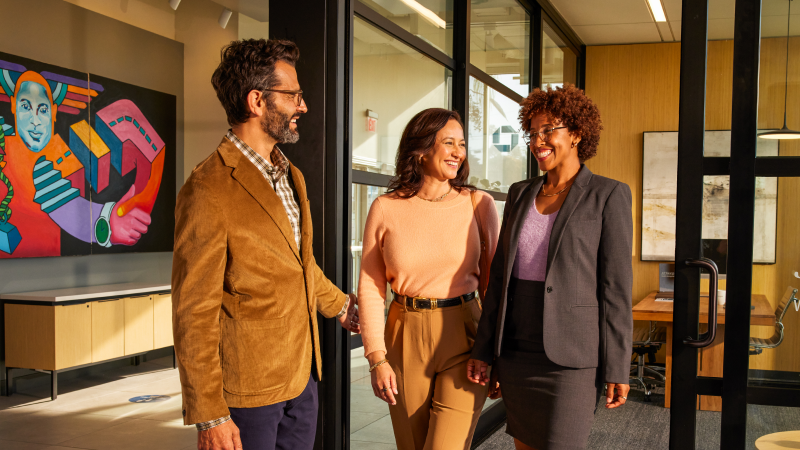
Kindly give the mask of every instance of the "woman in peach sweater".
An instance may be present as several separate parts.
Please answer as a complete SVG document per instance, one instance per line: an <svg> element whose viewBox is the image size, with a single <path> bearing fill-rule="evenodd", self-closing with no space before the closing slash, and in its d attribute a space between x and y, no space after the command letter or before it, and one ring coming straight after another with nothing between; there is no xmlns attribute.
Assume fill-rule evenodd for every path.
<svg viewBox="0 0 800 450"><path fill-rule="evenodd" d="M487 387L468 382L466 366L474 341L482 307L474 292L488 280L488 263L494 255L499 232L498 217L492 197L468 185L469 170L462 123L457 112L435 108L420 112L407 125L400 141L396 163L396 173L388 193L376 199L370 209L365 226L362 264L358 293L363 340L375 395L389 403L396 442L400 450L428 450L469 449L476 424L486 398ZM389 283L393 292L384 331L384 307Z"/></svg>

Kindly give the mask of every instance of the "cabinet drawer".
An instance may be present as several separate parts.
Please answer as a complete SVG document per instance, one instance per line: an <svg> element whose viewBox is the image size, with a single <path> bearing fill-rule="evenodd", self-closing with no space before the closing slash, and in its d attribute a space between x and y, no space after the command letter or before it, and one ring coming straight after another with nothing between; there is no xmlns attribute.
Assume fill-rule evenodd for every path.
<svg viewBox="0 0 800 450"><path fill-rule="evenodd" d="M124 299L124 323L125 345L125 355L129 355L154 349L153 335L154 337L153 322L153 296L144 296L142 297L133 297Z"/></svg>
<svg viewBox="0 0 800 450"><path fill-rule="evenodd" d="M60 369L92 363L92 303L72 305L53 307L55 311L55 356L56 370Z"/></svg>
<svg viewBox="0 0 800 450"><path fill-rule="evenodd" d="M172 303L170 294L158 294L154 296L154 347L155 349L173 346L172 317Z"/></svg>
<svg viewBox="0 0 800 450"><path fill-rule="evenodd" d="M124 300L92 302L92 362L96 362L121 357L125 355L125 334L124 329L125 323L124 319L125 315Z"/></svg>

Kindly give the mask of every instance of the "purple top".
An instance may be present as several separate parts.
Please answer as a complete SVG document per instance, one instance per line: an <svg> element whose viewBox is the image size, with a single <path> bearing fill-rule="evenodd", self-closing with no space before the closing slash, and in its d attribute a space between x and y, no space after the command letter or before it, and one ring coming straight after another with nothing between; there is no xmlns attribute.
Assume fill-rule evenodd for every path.
<svg viewBox="0 0 800 450"><path fill-rule="evenodd" d="M553 225L559 211L545 216L538 212L535 200L520 231L519 241L515 260L512 272L513 276L519 279L533 281L545 281L548 250L550 237Z"/></svg>

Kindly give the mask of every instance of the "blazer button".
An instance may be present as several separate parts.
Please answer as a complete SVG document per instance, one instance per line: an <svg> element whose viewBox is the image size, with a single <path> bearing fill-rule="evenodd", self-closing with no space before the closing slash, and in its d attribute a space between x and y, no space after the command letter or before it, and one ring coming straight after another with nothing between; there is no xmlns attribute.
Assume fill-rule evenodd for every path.
<svg viewBox="0 0 800 450"><path fill-rule="evenodd" d="M552 286L548 286L546 289L547 293L551 293L553 290Z"/></svg>

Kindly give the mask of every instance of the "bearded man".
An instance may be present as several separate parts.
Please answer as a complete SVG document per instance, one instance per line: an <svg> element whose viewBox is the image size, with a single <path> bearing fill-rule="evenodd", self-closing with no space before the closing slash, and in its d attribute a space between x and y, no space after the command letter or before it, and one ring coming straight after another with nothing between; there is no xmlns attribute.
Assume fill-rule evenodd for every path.
<svg viewBox="0 0 800 450"><path fill-rule="evenodd" d="M345 295L324 276L313 257L311 216L303 176L276 145L299 140L297 121L307 110L294 66L299 58L299 50L290 40L251 40L234 41L222 50L222 59L211 80L231 127L216 151L196 167L181 190L177 200L174 256L172 277L174 337L182 387L184 424L197 424L199 450L265 449L311 449L314 443L318 406L316 382L322 377L317 312L328 318L337 317L344 328L359 332L355 295Z"/></svg>

